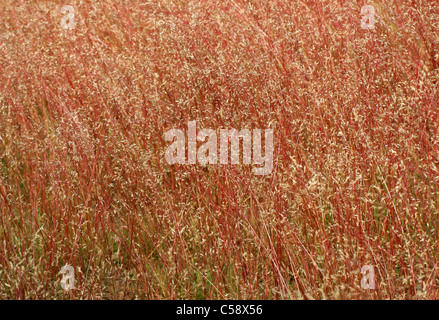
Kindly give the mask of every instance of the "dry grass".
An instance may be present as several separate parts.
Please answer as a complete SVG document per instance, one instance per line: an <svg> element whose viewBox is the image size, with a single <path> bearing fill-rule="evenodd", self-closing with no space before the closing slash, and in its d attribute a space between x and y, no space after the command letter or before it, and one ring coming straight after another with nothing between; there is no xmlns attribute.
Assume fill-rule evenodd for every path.
<svg viewBox="0 0 439 320"><path fill-rule="evenodd" d="M360 28L362 1L218 0L184 0L28 1L3 0L0 5L0 297L6 299L366 299L434 299L438 297L439 157L438 147L439 9L435 1L371 1L383 20L371 31ZM163 134L171 128L185 128L189 120L196 120L200 128L275 129L274 172L269 176L255 176L248 165L167 165L164 155L167 145ZM59 271L65 263L76 267L77 290L66 292L61 289ZM62 30L60 7L67 3L76 7L76 30ZM360 288L362 265L375 265L377 288L373 291Z"/></svg>

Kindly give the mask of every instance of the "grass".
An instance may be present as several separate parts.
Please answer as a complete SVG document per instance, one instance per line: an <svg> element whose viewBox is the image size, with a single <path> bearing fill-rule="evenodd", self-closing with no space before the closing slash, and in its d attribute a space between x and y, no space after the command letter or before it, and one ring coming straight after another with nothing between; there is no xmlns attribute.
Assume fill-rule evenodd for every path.
<svg viewBox="0 0 439 320"><path fill-rule="evenodd" d="M434 299L438 298L439 167L438 150L439 8L431 1L318 1L198 0L104 1L74 0L76 29L61 29L61 1L4 1L0 5L0 297L4 299ZM184 127L194 119L200 128L274 129L274 167L271 176L254 176L249 165L168 165L165 160L165 131ZM373 4L381 18L374 30L361 29L361 6ZM59 272L66 263L76 268L76 290L62 291ZM373 265L377 278L375 291L360 288L363 265Z"/></svg>

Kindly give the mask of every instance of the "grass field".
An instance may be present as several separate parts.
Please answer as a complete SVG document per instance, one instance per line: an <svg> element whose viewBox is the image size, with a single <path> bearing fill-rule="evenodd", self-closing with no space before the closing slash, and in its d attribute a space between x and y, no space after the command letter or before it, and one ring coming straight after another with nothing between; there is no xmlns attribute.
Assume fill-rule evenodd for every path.
<svg viewBox="0 0 439 320"><path fill-rule="evenodd" d="M248 0L117 0L22 1L4 0L0 2L0 298L7 299L437 299L439 292L439 7L436 1ZM261 177L252 173L253 164L224 165L167 164L165 132L174 128L182 129L196 119L198 128L274 129L273 171ZM361 7L370 4L380 17L373 30L361 28ZM64 265L74 266L76 281L74 291L61 288L59 272ZM373 265L376 277L375 290L361 288L362 266ZM62 28L62 5L73 5L75 29Z"/></svg>

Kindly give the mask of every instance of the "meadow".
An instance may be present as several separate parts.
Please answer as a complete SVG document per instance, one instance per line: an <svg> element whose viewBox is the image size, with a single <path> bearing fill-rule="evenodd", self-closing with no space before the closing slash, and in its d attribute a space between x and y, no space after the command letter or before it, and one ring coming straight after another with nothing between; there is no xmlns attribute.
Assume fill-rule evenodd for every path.
<svg viewBox="0 0 439 320"><path fill-rule="evenodd" d="M31 1L1 0L0 9L0 299L438 299L439 288L439 121L439 5L433 0L346 1L340 0L107 0ZM269 175L253 175L254 164L168 164L165 159L167 130L186 128L189 121L196 121L198 128L273 130L273 169ZM374 7L379 18L374 29L362 29L361 7L368 4ZM62 290L59 272L64 265L74 266L76 281L74 290ZM376 276L375 290L361 287L362 266L373 266ZM73 5L75 28L63 29L61 6Z"/></svg>

